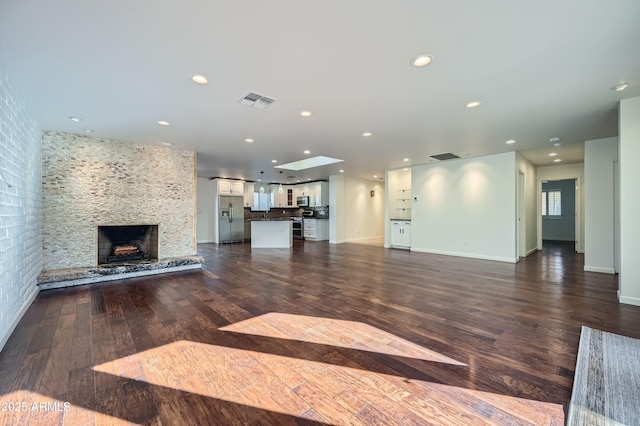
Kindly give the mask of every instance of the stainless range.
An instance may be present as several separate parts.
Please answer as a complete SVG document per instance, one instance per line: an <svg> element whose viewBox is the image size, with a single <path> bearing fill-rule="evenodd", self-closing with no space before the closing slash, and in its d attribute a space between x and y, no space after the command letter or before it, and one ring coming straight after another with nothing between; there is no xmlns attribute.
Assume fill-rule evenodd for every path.
<svg viewBox="0 0 640 426"><path fill-rule="evenodd" d="M304 231L303 218L301 217L294 217L292 218L293 238L296 239L304 239Z"/></svg>

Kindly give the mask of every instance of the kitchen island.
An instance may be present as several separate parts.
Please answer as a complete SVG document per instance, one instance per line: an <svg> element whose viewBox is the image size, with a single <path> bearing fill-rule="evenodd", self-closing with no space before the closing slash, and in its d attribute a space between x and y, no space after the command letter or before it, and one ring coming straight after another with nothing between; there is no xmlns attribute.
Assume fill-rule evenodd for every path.
<svg viewBox="0 0 640 426"><path fill-rule="evenodd" d="M251 248L290 248L293 244L292 221L290 220L251 220Z"/></svg>

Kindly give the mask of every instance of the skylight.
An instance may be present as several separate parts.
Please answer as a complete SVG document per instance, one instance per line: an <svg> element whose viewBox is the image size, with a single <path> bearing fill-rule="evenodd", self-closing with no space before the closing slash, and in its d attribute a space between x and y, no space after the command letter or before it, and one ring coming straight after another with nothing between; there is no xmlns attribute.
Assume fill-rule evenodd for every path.
<svg viewBox="0 0 640 426"><path fill-rule="evenodd" d="M298 171L331 164L344 161L344 160L329 157L321 156L318 156L310 158L301 160L275 166L275 168Z"/></svg>

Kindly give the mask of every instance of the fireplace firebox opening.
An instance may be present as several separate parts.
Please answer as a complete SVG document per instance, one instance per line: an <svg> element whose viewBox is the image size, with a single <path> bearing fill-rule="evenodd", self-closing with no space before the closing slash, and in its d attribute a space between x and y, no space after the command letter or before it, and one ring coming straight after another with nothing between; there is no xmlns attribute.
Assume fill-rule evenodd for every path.
<svg viewBox="0 0 640 426"><path fill-rule="evenodd" d="M97 251L98 265L103 265L127 262L136 262L152 260L158 260L158 225L121 225L117 226L98 226Z"/></svg>

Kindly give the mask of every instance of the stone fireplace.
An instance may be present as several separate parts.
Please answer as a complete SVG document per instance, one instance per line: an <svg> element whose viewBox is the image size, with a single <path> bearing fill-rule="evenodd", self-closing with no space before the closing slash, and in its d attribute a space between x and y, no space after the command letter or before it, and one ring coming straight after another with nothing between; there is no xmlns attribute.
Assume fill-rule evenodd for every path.
<svg viewBox="0 0 640 426"><path fill-rule="evenodd" d="M130 276L139 276L198 268L203 259L197 253L195 229L196 225L196 152L182 151L151 145L144 145L59 132L44 131L42 145L42 229L43 271L38 278L40 289L85 284Z"/></svg>
<svg viewBox="0 0 640 426"><path fill-rule="evenodd" d="M121 226L98 226L97 229L98 234L97 239L97 265L150 260L158 260L158 225L123 225Z"/></svg>

